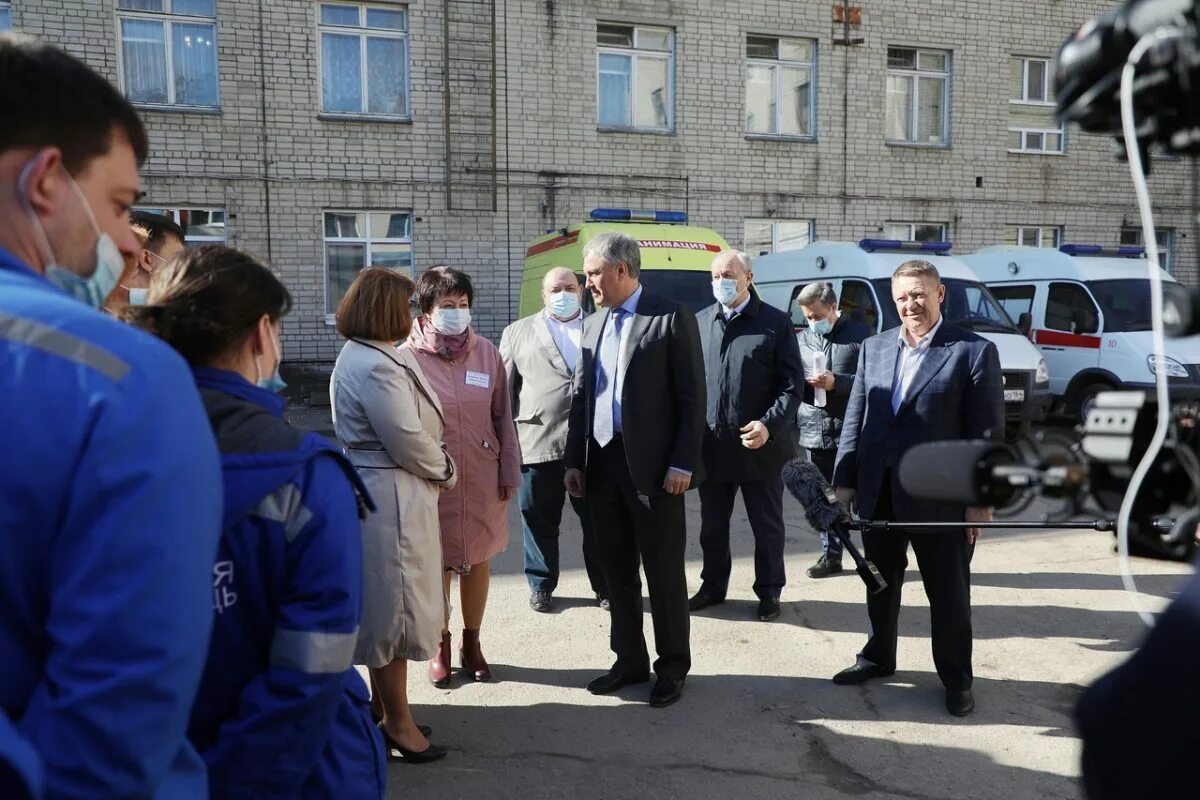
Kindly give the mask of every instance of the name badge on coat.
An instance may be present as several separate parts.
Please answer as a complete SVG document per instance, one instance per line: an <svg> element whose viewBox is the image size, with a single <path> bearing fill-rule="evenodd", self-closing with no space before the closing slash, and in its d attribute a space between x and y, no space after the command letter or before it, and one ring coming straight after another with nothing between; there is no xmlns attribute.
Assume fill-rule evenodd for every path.
<svg viewBox="0 0 1200 800"><path fill-rule="evenodd" d="M490 388L490 376L485 373L471 371L467 371L465 377L465 383L469 386L473 386L486 389Z"/></svg>

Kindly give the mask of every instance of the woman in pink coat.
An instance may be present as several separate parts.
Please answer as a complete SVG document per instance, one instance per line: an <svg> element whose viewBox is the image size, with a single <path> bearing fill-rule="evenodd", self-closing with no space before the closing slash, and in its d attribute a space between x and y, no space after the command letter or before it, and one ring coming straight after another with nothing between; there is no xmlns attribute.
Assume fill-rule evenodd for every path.
<svg viewBox="0 0 1200 800"><path fill-rule="evenodd" d="M507 505L521 483L519 446L511 413L511 400L502 359L494 345L470 329L470 309L474 298L470 277L460 271L439 265L419 275L415 295L421 312L404 347L415 351L422 371L438 396L445 415L444 443L458 469L458 485L440 495L439 506L446 597L450 594L453 575L458 574L464 630L460 655L463 670L475 681L488 681L492 675L480 647L479 633L486 606L490 577L489 560L508 545ZM429 679L436 687L448 686L451 678L449 608L438 654L429 664Z"/></svg>

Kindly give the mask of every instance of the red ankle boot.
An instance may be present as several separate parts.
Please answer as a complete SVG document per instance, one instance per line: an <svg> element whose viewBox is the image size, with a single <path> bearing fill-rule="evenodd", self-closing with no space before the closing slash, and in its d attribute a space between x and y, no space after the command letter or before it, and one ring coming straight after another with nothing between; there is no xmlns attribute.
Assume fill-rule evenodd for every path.
<svg viewBox="0 0 1200 800"><path fill-rule="evenodd" d="M437 655L428 662L428 679L436 688L448 688L451 681L451 637L449 632L444 631Z"/></svg>
<svg viewBox="0 0 1200 800"><path fill-rule="evenodd" d="M471 674L472 679L476 682L485 682L491 679L490 668L482 653L479 640L479 630L463 629L463 642L460 657L463 669Z"/></svg>

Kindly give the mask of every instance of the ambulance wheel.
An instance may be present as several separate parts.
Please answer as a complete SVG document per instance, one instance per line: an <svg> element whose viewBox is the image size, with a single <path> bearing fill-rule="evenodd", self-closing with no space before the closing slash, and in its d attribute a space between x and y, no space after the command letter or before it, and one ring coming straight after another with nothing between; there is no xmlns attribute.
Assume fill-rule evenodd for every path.
<svg viewBox="0 0 1200 800"><path fill-rule="evenodd" d="M1075 394L1074 407L1075 416L1080 424L1084 424L1099 392L1112 391L1112 386L1103 382L1095 382L1086 385L1077 390Z"/></svg>

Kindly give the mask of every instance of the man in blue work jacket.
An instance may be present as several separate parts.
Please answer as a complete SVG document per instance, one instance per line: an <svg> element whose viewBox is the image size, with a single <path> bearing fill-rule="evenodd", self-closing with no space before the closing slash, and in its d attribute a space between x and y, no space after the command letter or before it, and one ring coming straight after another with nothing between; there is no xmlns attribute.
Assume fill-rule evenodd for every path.
<svg viewBox="0 0 1200 800"><path fill-rule="evenodd" d="M132 107L112 86L76 59L26 38L0 37L0 479L0 798L207 798L204 766L184 736L203 665L213 615L212 568L222 513L221 482L215 443L187 366L167 345L109 318L79 300L98 304L120 273L121 257L139 254L127 215L139 192L138 166L147 155L147 136Z"/></svg>

